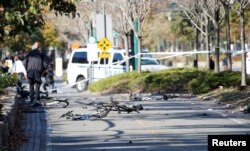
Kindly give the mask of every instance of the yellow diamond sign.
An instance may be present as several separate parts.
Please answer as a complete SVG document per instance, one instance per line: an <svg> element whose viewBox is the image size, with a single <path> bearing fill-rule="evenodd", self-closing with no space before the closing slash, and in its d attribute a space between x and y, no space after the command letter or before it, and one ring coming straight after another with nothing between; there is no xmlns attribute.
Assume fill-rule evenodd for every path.
<svg viewBox="0 0 250 151"><path fill-rule="evenodd" d="M102 40L98 42L97 47L103 51L103 52L107 52L112 46L111 42L107 39L105 38L102 39Z"/></svg>

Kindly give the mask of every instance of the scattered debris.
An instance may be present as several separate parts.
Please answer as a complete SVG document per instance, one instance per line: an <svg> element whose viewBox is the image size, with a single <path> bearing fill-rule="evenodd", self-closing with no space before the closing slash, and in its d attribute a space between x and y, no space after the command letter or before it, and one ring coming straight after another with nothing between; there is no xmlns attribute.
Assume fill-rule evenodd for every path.
<svg viewBox="0 0 250 151"><path fill-rule="evenodd" d="M206 113L204 113L200 115L204 116L208 116L208 114Z"/></svg>
<svg viewBox="0 0 250 151"><path fill-rule="evenodd" d="M246 106L246 107L243 111L244 114L246 114L250 113L250 106Z"/></svg>
<svg viewBox="0 0 250 151"><path fill-rule="evenodd" d="M87 109L89 107L85 106L82 106L82 109Z"/></svg>
<svg viewBox="0 0 250 151"><path fill-rule="evenodd" d="M129 139L128 144L132 144L133 143L131 139L130 141Z"/></svg>

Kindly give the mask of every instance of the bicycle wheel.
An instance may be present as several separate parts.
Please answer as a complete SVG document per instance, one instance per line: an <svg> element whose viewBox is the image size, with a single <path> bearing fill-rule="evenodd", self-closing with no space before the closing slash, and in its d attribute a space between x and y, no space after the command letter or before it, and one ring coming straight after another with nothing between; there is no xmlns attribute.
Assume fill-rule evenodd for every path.
<svg viewBox="0 0 250 151"><path fill-rule="evenodd" d="M47 108L65 108L69 105L69 101L68 103L67 99L54 99L54 100L46 102L45 104L44 102L44 106Z"/></svg>

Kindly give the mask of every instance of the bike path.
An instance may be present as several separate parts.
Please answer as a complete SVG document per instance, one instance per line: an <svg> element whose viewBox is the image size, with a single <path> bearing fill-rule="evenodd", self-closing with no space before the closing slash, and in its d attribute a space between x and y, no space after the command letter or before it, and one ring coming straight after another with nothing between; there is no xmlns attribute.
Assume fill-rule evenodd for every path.
<svg viewBox="0 0 250 151"><path fill-rule="evenodd" d="M17 151L46 151L46 138L47 124L46 113L44 108L36 108L28 107L27 109L23 111L24 119L22 124L22 128L26 137L27 137L27 141L22 144Z"/></svg>
<svg viewBox="0 0 250 151"><path fill-rule="evenodd" d="M15 150L18 151L44 151L48 150L46 145L49 139L48 132L48 117L47 112L48 112L45 108L41 107L37 107L35 108L26 106L26 107L22 114L23 114L24 117L21 126L22 124L22 129L25 136L26 138L27 136L27 141L25 142ZM55 78L55 85L59 88L64 88L66 85L61 78Z"/></svg>
<svg viewBox="0 0 250 151"><path fill-rule="evenodd" d="M104 101L108 101L109 96L94 96L86 94L82 96L75 96L71 101L71 105L66 109L57 109L49 110L48 114L49 116L50 133L49 150L68 151L78 151L103 150L108 151L127 150L131 151L138 150L152 150L159 151L163 150L180 151L192 150L195 151L202 151L207 150L207 135L222 134L244 134L248 133L250 129L249 125L250 121L248 120L243 120L235 118L230 118L222 115L216 111L210 110L211 104L208 102L201 102L184 99L183 101L178 98L166 101L155 101L157 100L139 102L146 108L139 113L123 113L119 114L114 111L110 112L107 118L96 121L73 121L65 119L59 119L60 116L67 111L72 110L76 113L90 113L94 111L91 107L83 105L89 102L94 98ZM123 98L122 96L118 96L117 99Z"/></svg>

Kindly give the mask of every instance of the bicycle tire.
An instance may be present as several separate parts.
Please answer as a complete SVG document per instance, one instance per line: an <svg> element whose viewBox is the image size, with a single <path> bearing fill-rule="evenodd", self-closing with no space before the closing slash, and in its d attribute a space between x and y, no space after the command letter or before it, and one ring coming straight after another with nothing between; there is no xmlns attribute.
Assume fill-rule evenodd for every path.
<svg viewBox="0 0 250 151"><path fill-rule="evenodd" d="M65 108L69 105L69 102L66 100L54 100L44 103L44 106L47 108L56 108L60 107Z"/></svg>

